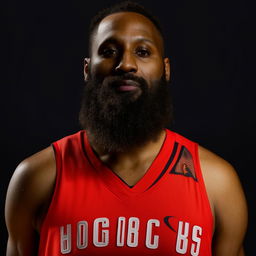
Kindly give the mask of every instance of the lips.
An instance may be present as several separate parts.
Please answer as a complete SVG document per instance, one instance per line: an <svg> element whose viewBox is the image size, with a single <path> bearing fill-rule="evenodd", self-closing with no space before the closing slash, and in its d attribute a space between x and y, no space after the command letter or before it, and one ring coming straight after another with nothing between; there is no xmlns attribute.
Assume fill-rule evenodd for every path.
<svg viewBox="0 0 256 256"><path fill-rule="evenodd" d="M139 88L139 84L136 82L132 80L123 80L121 81L120 81L115 85L117 90L123 92L127 92L137 90Z"/></svg>
<svg viewBox="0 0 256 256"><path fill-rule="evenodd" d="M122 85L118 87L117 88L118 91L124 91L122 92L128 91L132 91L137 89L138 87L137 86L127 85Z"/></svg>

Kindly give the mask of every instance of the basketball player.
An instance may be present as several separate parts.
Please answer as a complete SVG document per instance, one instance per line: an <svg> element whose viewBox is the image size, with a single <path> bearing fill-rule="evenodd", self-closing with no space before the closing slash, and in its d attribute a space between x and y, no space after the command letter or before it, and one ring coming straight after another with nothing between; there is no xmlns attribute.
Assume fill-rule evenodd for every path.
<svg viewBox="0 0 256 256"><path fill-rule="evenodd" d="M170 78L170 60L164 56L164 44L161 30L156 20L142 7L134 3L124 2L102 12L92 21L90 40L90 58L85 58L84 69L86 84L80 115L80 120L83 130L53 143L53 145L23 161L16 169L9 186L6 203L6 221L9 233L7 256L109 255L114 256L146 255L163 256L167 255L238 256L244 255L242 245L247 223L247 213L244 195L236 173L230 164L201 146L165 128L172 117L171 104L168 92L168 82Z"/></svg>

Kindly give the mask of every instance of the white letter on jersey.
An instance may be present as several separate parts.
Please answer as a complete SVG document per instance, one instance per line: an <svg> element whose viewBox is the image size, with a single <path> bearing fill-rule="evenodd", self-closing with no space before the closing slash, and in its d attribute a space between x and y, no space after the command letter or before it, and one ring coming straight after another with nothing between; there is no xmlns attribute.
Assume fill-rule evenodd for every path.
<svg viewBox="0 0 256 256"><path fill-rule="evenodd" d="M103 229L104 228L109 227L109 219L107 218L98 218L94 220L93 238L93 244L97 247L104 247L108 245L109 241L109 231L107 230L102 229L102 231L100 235L99 232L99 228L100 222ZM98 240L100 240L99 238L101 235L101 241Z"/></svg>
<svg viewBox="0 0 256 256"><path fill-rule="evenodd" d="M197 256L199 255L201 239L202 238L198 237L198 235L201 236L202 234L202 228L199 226L195 226L193 227L192 236L192 240L196 243L192 243L191 248L191 255L193 256Z"/></svg>
<svg viewBox="0 0 256 256"><path fill-rule="evenodd" d="M188 239L187 239L189 231L189 223L185 222L184 233L183 230L183 222L181 221L179 221L178 231L176 243L176 252L180 253L181 254L185 254L187 251L188 243Z"/></svg>
<svg viewBox="0 0 256 256"><path fill-rule="evenodd" d="M88 225L87 221L81 221L77 223L77 248L80 249L85 249L87 247L88 243Z"/></svg>
<svg viewBox="0 0 256 256"><path fill-rule="evenodd" d="M125 217L119 217L118 220L117 236L117 243L116 241L118 247L124 246L124 242L125 228L125 221L126 223L125 219L126 221Z"/></svg>
<svg viewBox="0 0 256 256"><path fill-rule="evenodd" d="M139 219L135 217L130 217L132 218L129 218L128 230L127 245L130 247L137 247L138 245L138 237L139 223Z"/></svg>
<svg viewBox="0 0 256 256"><path fill-rule="evenodd" d="M150 221L149 219L147 223L146 238L146 247L151 249L155 249L159 247L158 246L159 237L160 236L156 235L152 238L152 228L153 224L157 227L161 226L160 225L160 224L159 220L155 219L150 219Z"/></svg>
<svg viewBox="0 0 256 256"><path fill-rule="evenodd" d="M60 229L60 245L61 253L63 254L67 254L71 252L71 224L67 224L67 231L65 235L64 232L64 226L61 226Z"/></svg>

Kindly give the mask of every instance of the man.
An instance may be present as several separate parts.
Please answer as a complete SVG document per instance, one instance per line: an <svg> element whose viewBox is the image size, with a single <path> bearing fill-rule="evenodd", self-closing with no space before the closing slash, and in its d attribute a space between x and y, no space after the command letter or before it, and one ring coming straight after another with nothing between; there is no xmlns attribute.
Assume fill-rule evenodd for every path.
<svg viewBox="0 0 256 256"><path fill-rule="evenodd" d="M90 38L90 58L85 59L84 71L86 83L80 118L84 130L56 142L51 146L25 160L17 167L9 186L6 203L6 221L9 233L7 256L28 255L131 255L200 255L239 256L244 255L242 245L247 223L247 215L245 199L241 186L233 168L221 158L194 143L175 133L165 129L171 118L171 104L168 94L168 82L170 78L170 66L169 59L164 57L163 36L158 23L144 8L134 3L124 2L100 13L92 22Z"/></svg>

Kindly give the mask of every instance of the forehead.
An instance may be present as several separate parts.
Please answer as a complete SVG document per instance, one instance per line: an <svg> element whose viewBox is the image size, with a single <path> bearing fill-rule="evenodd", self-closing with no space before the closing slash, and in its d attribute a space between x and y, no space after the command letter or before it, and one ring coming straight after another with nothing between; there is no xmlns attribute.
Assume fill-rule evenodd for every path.
<svg viewBox="0 0 256 256"><path fill-rule="evenodd" d="M129 41L136 38L143 38L150 41L158 47L161 48L163 47L162 37L160 33L154 24L149 19L142 15L134 12L118 12L120 13L115 13L107 16L100 22L94 34L94 41L98 46L103 42L109 38L114 37L118 37L128 42Z"/></svg>

